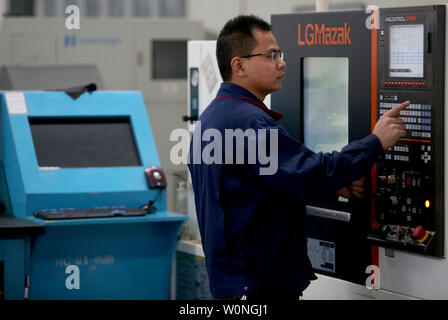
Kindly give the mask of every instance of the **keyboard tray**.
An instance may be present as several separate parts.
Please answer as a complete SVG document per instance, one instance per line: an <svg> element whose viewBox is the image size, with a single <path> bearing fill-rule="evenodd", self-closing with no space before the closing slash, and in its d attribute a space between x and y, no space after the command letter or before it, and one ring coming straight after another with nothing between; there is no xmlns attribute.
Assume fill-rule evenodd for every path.
<svg viewBox="0 0 448 320"><path fill-rule="evenodd" d="M35 217L47 220L74 219L89 218L102 218L115 217L138 216L143 216L147 214L146 210L141 208L119 207L102 207L100 208L74 209L70 208L65 209L52 209L42 210L34 212Z"/></svg>

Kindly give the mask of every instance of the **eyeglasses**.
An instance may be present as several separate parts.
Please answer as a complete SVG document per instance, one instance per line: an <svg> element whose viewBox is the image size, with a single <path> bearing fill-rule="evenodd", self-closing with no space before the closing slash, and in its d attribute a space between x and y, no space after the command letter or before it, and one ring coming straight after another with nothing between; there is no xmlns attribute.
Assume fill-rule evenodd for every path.
<svg viewBox="0 0 448 320"><path fill-rule="evenodd" d="M284 53L280 50L270 50L262 53L249 55L239 57L242 58L250 58L256 56L265 56L269 57L270 56L272 60L273 61L275 62L284 61Z"/></svg>

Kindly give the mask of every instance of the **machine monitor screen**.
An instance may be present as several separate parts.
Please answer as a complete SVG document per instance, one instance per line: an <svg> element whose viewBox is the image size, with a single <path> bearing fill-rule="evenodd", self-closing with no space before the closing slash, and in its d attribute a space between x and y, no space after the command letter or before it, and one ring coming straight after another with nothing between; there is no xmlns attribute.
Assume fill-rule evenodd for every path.
<svg viewBox="0 0 448 320"><path fill-rule="evenodd" d="M154 40L152 43L152 79L187 79L187 40Z"/></svg>
<svg viewBox="0 0 448 320"><path fill-rule="evenodd" d="M347 57L308 57L303 58L304 108L303 116L304 138L304 142L306 146L315 152L325 152L340 151L344 146L348 144L348 105L349 65Z"/></svg>
<svg viewBox="0 0 448 320"><path fill-rule="evenodd" d="M141 162L129 118L29 118L30 127L39 167L77 168L98 167L117 167L140 166Z"/></svg>
<svg viewBox="0 0 448 320"><path fill-rule="evenodd" d="M414 25L394 25L390 27L390 46L389 61L390 77L399 77L422 78L424 75L424 24L416 24Z"/></svg>

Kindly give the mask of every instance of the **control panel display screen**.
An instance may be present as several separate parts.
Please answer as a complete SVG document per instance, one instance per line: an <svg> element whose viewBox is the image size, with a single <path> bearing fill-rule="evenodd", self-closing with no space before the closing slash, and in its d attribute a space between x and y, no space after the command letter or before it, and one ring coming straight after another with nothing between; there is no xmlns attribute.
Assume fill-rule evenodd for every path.
<svg viewBox="0 0 448 320"><path fill-rule="evenodd" d="M131 124L129 118L29 118L30 127L39 167L78 168L140 166L141 163Z"/></svg>
<svg viewBox="0 0 448 320"><path fill-rule="evenodd" d="M348 98L349 78L348 74L349 70L348 58L344 57L308 57L303 58L304 108L303 115L304 119L303 123L304 127L304 142L306 146L315 152L325 152L340 151L348 142Z"/></svg>
<svg viewBox="0 0 448 320"><path fill-rule="evenodd" d="M424 75L424 24L416 24L414 25L394 25L390 27L390 46L389 61L390 77L422 78Z"/></svg>

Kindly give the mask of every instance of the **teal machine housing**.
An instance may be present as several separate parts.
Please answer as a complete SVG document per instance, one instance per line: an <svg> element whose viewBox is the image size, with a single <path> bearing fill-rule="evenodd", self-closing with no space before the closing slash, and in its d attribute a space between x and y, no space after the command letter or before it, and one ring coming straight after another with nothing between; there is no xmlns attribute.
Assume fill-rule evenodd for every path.
<svg viewBox="0 0 448 320"><path fill-rule="evenodd" d="M4 189L1 193L1 200L5 205L5 211L16 217L45 226L45 233L33 237L30 246L30 258L25 261L25 267L29 273L29 299L167 299L169 294L169 282L172 260L180 227L186 217L180 214L166 211L166 190L149 188L144 170L152 166L161 167L142 95L138 92L101 92L85 93L76 99L63 92L6 92L0 92L1 116L1 160ZM130 139L136 154L136 162L128 165L109 163L103 166L99 162L92 166L84 163L86 156L78 147L80 153L72 155L69 162L75 165L64 167L39 165L47 160L38 157L32 123L73 124L92 123L92 119L106 125L95 131L91 138L100 144L104 141L103 133L116 141L108 141L112 146L124 143L120 137L114 138L113 127L108 128L107 123L125 122L131 130ZM153 200L156 212L142 216L48 220L36 218L33 213L40 210L63 208L140 207ZM56 153L68 150L56 145L46 145ZM73 132L69 125L64 129ZM81 164L76 166L78 155ZM73 272L71 265L78 267Z"/></svg>

